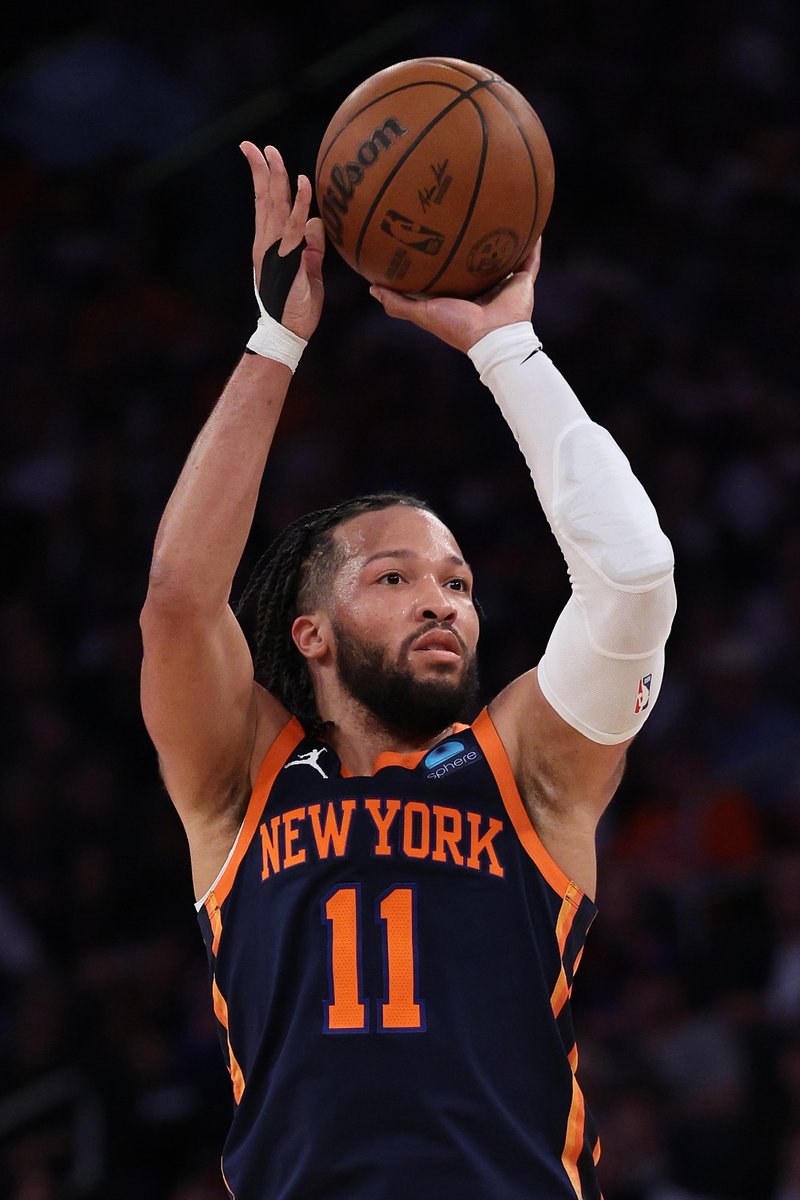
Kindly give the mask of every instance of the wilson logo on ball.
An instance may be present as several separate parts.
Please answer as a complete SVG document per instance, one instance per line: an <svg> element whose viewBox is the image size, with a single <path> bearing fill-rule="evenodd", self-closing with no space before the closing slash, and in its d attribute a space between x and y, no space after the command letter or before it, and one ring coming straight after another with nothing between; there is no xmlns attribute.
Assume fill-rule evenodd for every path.
<svg viewBox="0 0 800 1200"><path fill-rule="evenodd" d="M359 145L354 158L343 165L338 163L331 168L328 185L322 197L320 209L327 231L336 244L342 244L344 228L343 218L347 213L357 187L363 181L365 171L375 163L382 151L388 151L398 139L407 134L408 130L396 118L390 117L372 131L371 135Z"/></svg>

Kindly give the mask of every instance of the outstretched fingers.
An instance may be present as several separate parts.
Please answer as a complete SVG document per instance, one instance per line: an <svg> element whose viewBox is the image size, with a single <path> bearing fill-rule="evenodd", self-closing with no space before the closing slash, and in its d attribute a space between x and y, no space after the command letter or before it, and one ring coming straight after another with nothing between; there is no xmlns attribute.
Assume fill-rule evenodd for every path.
<svg viewBox="0 0 800 1200"><path fill-rule="evenodd" d="M325 249L325 239L323 223L318 216L307 220L304 233L305 245L302 258L303 266L310 278L315 279L321 279L323 261Z"/></svg>
<svg viewBox="0 0 800 1200"><path fill-rule="evenodd" d="M271 222L276 234L283 228L289 216L291 209L291 192L288 175L282 156L275 146L269 145L264 148L264 158L269 172L269 201Z"/></svg>
<svg viewBox="0 0 800 1200"><path fill-rule="evenodd" d="M307 247L322 254L325 249L325 239L324 226L320 217L313 217L307 221L305 229L305 236Z"/></svg>
<svg viewBox="0 0 800 1200"><path fill-rule="evenodd" d="M269 166L261 150L251 142L245 140L239 146L247 161L251 172L254 191L255 215L254 240L256 245L261 245L267 242L269 233L268 228L270 213L270 171Z"/></svg>
<svg viewBox="0 0 800 1200"><path fill-rule="evenodd" d="M312 195L311 182L305 174L298 175L297 189L294 202L286 217L282 232L279 253L283 256L299 245L305 235ZM288 189L288 176L286 176L286 184Z"/></svg>
<svg viewBox="0 0 800 1200"><path fill-rule="evenodd" d="M255 207L255 241L265 249L283 237L294 211L289 180L283 159L276 147L267 145L262 152L253 142L245 141L240 144L240 148L249 164L253 180ZM303 200L307 206L310 202L310 182L303 190ZM297 237L292 244L287 244L287 252L299 243ZM299 217L297 224L303 225L306 217Z"/></svg>

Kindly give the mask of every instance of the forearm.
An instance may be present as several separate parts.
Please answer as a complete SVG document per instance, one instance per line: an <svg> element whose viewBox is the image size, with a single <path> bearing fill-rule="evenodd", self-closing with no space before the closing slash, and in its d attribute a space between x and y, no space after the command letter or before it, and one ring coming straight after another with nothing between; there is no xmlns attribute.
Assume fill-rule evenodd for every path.
<svg viewBox="0 0 800 1200"><path fill-rule="evenodd" d="M292 375L288 367L267 357L245 354L233 373L190 452L158 526L151 569L149 598L193 610L214 611L224 606L251 527L266 462Z"/></svg>
<svg viewBox="0 0 800 1200"><path fill-rule="evenodd" d="M672 570L672 550L666 537L660 530L653 505L610 433L592 420L565 379L545 353L528 322L496 330L471 349L470 356L501 409L527 461L540 502L568 561L576 555L591 557L594 567L619 584L658 578ZM601 530L594 526L591 517L599 511L607 522ZM610 482L618 485L609 493Z"/></svg>
<svg viewBox="0 0 800 1200"><path fill-rule="evenodd" d="M655 701L663 672L663 649L675 611L672 550L647 494L610 434L590 419L575 394L541 349L528 322L498 329L471 348L470 355L512 429L529 466L540 501L566 561L574 594L558 623L540 665L540 683L547 698L563 718L594 741L610 743L626 740L640 727Z"/></svg>

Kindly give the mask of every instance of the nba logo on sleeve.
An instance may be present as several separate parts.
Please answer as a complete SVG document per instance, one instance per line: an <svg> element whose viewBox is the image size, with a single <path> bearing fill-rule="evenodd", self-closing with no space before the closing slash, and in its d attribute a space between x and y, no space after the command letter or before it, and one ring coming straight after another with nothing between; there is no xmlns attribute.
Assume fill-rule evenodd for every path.
<svg viewBox="0 0 800 1200"><path fill-rule="evenodd" d="M640 679L637 690L637 694L634 713L637 714L647 709L649 705L652 682L652 673Z"/></svg>

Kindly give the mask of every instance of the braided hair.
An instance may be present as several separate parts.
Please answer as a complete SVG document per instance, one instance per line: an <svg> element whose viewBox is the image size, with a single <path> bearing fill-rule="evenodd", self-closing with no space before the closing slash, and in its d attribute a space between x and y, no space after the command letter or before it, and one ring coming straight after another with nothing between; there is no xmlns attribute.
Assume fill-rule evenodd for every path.
<svg viewBox="0 0 800 1200"><path fill-rule="evenodd" d="M338 526L352 517L398 505L415 508L435 515L427 502L411 494L395 492L382 492L358 496L333 506L308 513L290 524L276 537L256 563L234 611L244 626L252 621L251 645L256 679L310 730L319 730L322 724L317 708L311 678L305 661L290 634L295 617L320 603L335 572L344 560L344 549L332 534Z"/></svg>

